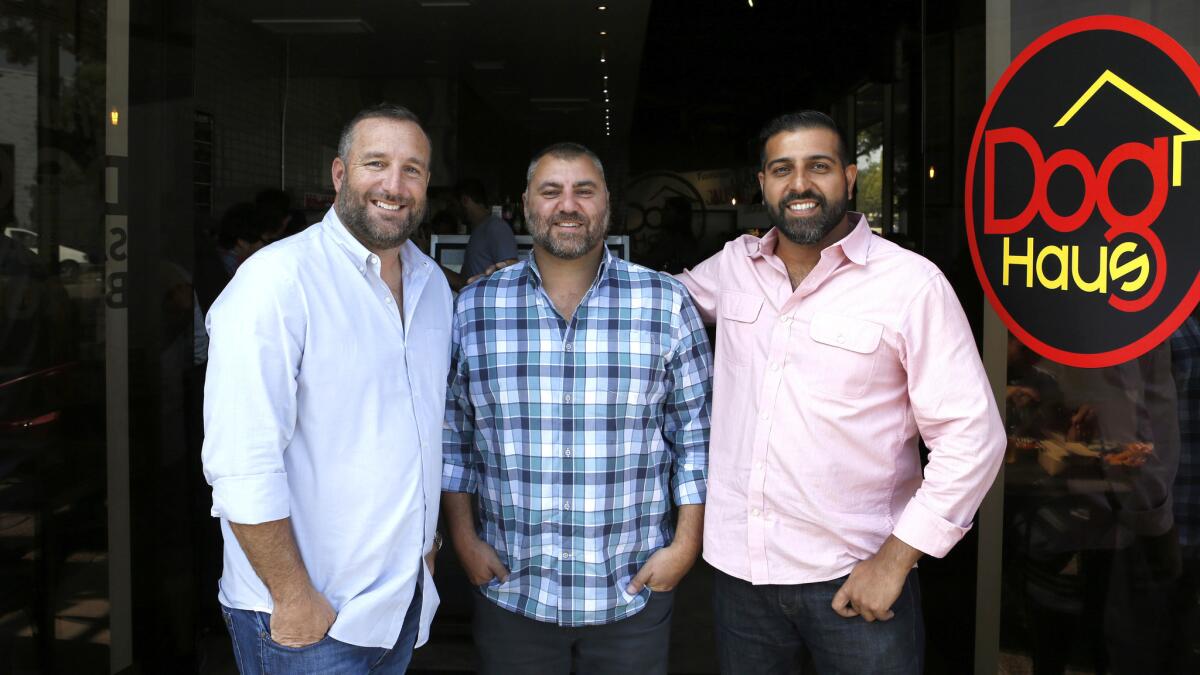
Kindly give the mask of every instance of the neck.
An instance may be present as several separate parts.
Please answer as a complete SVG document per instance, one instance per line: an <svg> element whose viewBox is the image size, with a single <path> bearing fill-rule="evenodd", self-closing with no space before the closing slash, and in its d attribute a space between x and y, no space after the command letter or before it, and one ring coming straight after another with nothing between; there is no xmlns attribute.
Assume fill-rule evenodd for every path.
<svg viewBox="0 0 1200 675"><path fill-rule="evenodd" d="M603 255L603 242L577 259L565 259L556 257L543 248L535 244L533 253L543 285L550 294L561 291L568 292L574 289L587 289L595 278Z"/></svg>
<svg viewBox="0 0 1200 675"><path fill-rule="evenodd" d="M490 210L482 207L477 207L468 212L468 216L471 226L475 227L479 225L487 219L491 212Z"/></svg>
<svg viewBox="0 0 1200 675"><path fill-rule="evenodd" d="M790 270L794 267L805 271L810 270L819 262L822 251L847 236L852 229L848 216L844 216L842 220L820 240L813 244L798 244L789 239L781 232L777 235L776 254Z"/></svg>

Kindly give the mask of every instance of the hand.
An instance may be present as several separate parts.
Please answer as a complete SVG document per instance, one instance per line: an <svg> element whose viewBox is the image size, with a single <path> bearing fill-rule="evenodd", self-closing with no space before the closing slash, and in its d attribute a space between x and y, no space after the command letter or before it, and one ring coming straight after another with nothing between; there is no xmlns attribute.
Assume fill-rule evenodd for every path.
<svg viewBox="0 0 1200 675"><path fill-rule="evenodd" d="M627 593L637 594L645 587L649 587L652 592L666 592L673 589L694 564L698 551L693 547L681 545L678 542L660 549L651 555L627 587Z"/></svg>
<svg viewBox="0 0 1200 675"><path fill-rule="evenodd" d="M1007 385L1006 398L1009 404L1018 408L1024 408L1040 401L1040 394L1032 387L1020 385Z"/></svg>
<svg viewBox="0 0 1200 675"><path fill-rule="evenodd" d="M1096 423L1096 417L1094 409L1090 405L1084 404L1071 416L1067 437L1068 441L1088 442L1094 434Z"/></svg>
<svg viewBox="0 0 1200 675"><path fill-rule="evenodd" d="M507 581L509 572L493 548L477 536L473 534L468 537L463 537L464 541L455 540L455 549L469 580L473 585L480 586L488 583L493 579L497 579L501 582Z"/></svg>
<svg viewBox="0 0 1200 675"><path fill-rule="evenodd" d="M836 593L832 602L832 609L845 619L861 615L868 622L890 620L894 615L891 609L901 592L908 575L922 553L891 535L876 555L857 564L846 581Z"/></svg>
<svg viewBox="0 0 1200 675"><path fill-rule="evenodd" d="M475 282L479 279L490 275L499 270L517 263L519 259L511 258L494 263L481 272L468 278L467 283L468 285Z"/></svg>
<svg viewBox="0 0 1200 675"><path fill-rule="evenodd" d="M435 546L423 557L431 578L434 574L435 570L436 557L439 550L437 546Z"/></svg>
<svg viewBox="0 0 1200 675"><path fill-rule="evenodd" d="M277 600L270 620L271 640L282 646L297 648L313 644L325 637L336 618L336 614L328 600L309 585L308 590L295 597L282 602Z"/></svg>

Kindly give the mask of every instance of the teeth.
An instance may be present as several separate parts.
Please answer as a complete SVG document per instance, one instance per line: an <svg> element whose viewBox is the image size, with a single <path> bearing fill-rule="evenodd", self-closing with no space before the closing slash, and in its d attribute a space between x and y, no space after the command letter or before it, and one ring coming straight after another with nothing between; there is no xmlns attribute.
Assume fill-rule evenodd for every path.
<svg viewBox="0 0 1200 675"><path fill-rule="evenodd" d="M788 206L789 210L798 212L810 210L816 207L816 203L810 202L805 202L803 203L792 204Z"/></svg>
<svg viewBox="0 0 1200 675"><path fill-rule="evenodd" d="M386 210L395 211L400 209L400 204L395 204L374 200L372 203L377 206Z"/></svg>

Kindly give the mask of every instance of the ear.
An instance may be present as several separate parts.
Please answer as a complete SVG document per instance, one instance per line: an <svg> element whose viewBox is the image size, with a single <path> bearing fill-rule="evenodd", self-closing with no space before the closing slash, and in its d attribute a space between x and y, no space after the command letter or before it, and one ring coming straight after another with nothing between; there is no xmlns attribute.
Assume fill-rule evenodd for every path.
<svg viewBox="0 0 1200 675"><path fill-rule="evenodd" d="M766 198L765 183L765 172L761 171L757 172L757 177L760 188L760 192L763 196L763 203L766 203Z"/></svg>
<svg viewBox="0 0 1200 675"><path fill-rule="evenodd" d="M857 164L851 164L846 166L844 171L847 184L847 198L851 198L855 196L855 191L857 172Z"/></svg>
<svg viewBox="0 0 1200 675"><path fill-rule="evenodd" d="M331 176L335 192L340 192L346 171L345 165L340 157L335 157L332 163L331 170Z"/></svg>

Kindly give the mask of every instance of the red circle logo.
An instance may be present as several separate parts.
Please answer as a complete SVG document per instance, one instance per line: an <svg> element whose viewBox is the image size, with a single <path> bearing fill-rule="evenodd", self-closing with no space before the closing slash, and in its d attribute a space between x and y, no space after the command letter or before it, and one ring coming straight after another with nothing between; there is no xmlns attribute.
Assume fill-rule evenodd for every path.
<svg viewBox="0 0 1200 675"><path fill-rule="evenodd" d="M975 131L966 176L965 213L970 252L985 294L1008 328L1025 344L1048 359L1079 367L1105 367L1132 360L1164 342L1200 302L1200 234L1195 225L1200 208L1200 77L1197 62L1172 38L1149 24L1125 17L1096 16L1065 23L1035 40L1008 67L989 98Z"/></svg>

